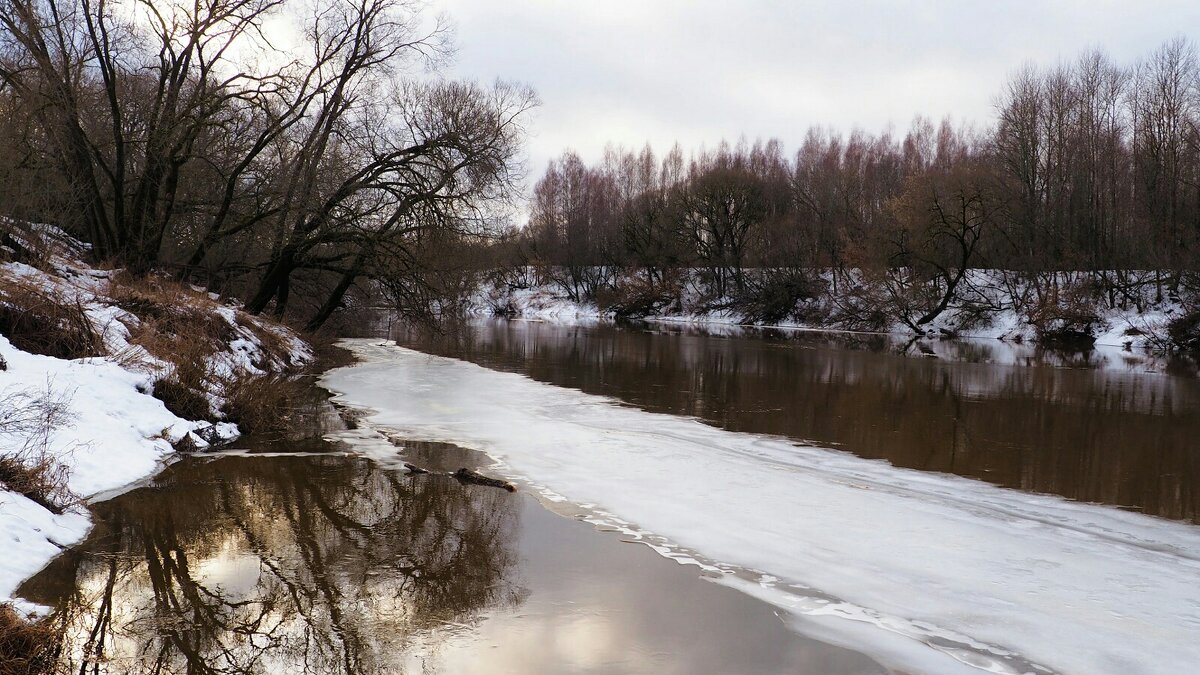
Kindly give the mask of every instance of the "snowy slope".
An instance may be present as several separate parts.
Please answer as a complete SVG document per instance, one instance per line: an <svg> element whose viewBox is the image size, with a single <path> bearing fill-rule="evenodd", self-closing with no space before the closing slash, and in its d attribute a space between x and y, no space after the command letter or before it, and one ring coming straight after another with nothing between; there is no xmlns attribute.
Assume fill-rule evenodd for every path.
<svg viewBox="0 0 1200 675"><path fill-rule="evenodd" d="M51 453L70 467L69 485L74 493L84 497L123 486L153 472L164 455L171 451L170 441L206 424L182 420L168 412L161 402L149 395L150 375L130 372L105 359L64 360L21 352L0 335L0 355L8 364L7 370L0 373L0 395L26 394L35 395L49 390L66 398L69 409L68 424L53 430L48 442ZM0 539L7 553L0 561L0 599L7 600L22 580L38 571L63 546L70 546L83 538L91 524L81 506L58 517L21 495L0 490ZM0 451L15 450L23 439L0 436Z"/></svg>
<svg viewBox="0 0 1200 675"><path fill-rule="evenodd" d="M63 359L24 352L0 335L0 397L10 405L48 395L67 403L65 422L53 428L46 442L49 454L69 470L68 486L73 494L84 499L113 491L156 472L174 443L190 432L207 429L206 437L231 438L238 433L235 425L184 420L169 412L161 401L151 396L154 381L171 367L131 341L129 326L137 326L137 317L117 306L109 295L115 271L90 268L78 258L85 246L48 226L25 226L41 228L50 245L41 269L17 262L0 263L0 290L22 284L31 285L63 304L80 307L103 344L103 351L116 356L73 359ZM0 489L0 542L6 549L0 560L0 602L8 601L21 581L36 572L62 549L82 539L91 525L84 505L77 505L57 516L22 495ZM256 336L269 330L290 353L286 359L297 365L312 359L309 347L290 331L238 314L235 309L210 301L202 306L230 324L231 340L209 358L208 371L222 377L240 373L261 374L266 365L276 366L275 358ZM20 452L29 441L29 433L8 433L0 426L0 456ZM191 443L202 448L207 442L192 433ZM248 327L253 320L257 333Z"/></svg>

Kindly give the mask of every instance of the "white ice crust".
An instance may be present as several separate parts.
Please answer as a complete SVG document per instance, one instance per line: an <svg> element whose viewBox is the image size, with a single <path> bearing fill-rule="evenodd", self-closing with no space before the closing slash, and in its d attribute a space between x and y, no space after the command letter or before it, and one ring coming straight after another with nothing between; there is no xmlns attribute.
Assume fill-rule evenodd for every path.
<svg viewBox="0 0 1200 675"><path fill-rule="evenodd" d="M536 382L526 377L366 340L345 342L365 363L329 372L322 380L344 403L367 410L366 422L418 440L444 441L484 451L497 460L497 469L580 504L593 505L600 518L662 535L671 544L663 552L691 550L727 571L731 565L754 574L728 575L726 582L787 610L797 630L870 653L886 665L916 672L1192 673L1200 662L1200 528L1110 508L1010 490L959 477L908 470L829 449L800 446L786 439L720 430L690 418L645 412L611 399Z"/></svg>

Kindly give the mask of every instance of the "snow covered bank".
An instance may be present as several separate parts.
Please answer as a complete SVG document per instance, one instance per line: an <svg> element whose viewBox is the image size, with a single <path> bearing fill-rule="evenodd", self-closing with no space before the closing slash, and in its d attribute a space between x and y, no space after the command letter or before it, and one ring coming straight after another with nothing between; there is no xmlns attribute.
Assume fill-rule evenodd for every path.
<svg viewBox="0 0 1200 675"><path fill-rule="evenodd" d="M128 282L119 280L119 271L92 269L80 260L85 246L52 229L42 228L46 239L35 246L45 254L41 260L0 262L0 399L14 413L50 397L64 405L62 418L33 429L30 424L6 424L0 414L0 457L38 456L66 469L66 489L84 499L120 488L155 472L176 443L184 440L201 448L211 440L231 438L238 433L235 424L182 419L153 395L155 387L195 355L168 354L172 341L150 329L145 318L120 305L133 294ZM210 375L208 395L218 404L224 379L278 372L286 364L300 365L311 357L308 346L290 331L250 317L193 289L182 289L153 308L142 301L146 314L175 311L170 302L185 303L188 317L223 326L224 340L203 356L200 370ZM85 507L75 504L59 515L27 497L7 489L0 489L0 541L6 552L0 563L0 602L8 601L21 581L39 570L49 559L84 536L91 524ZM40 346L46 351L78 349L93 356L72 359L33 352ZM160 289L175 289L169 282L162 281ZM186 330L199 331L196 322ZM63 337L72 330L80 335Z"/></svg>
<svg viewBox="0 0 1200 675"><path fill-rule="evenodd" d="M594 507L597 522L638 533L675 559L693 559L725 572L727 581L790 612L799 630L870 653L885 663L914 672L979 672L1153 673L1186 672L1200 662L1200 586L1200 528L1103 507L1012 491L957 477L905 470L826 449L800 446L783 439L723 431L686 418L644 412L610 400L449 359L366 341L349 341L363 364L329 372L322 380L345 404L367 408L365 422L414 439L450 442L490 453L512 477L524 477L546 493Z"/></svg>
<svg viewBox="0 0 1200 675"><path fill-rule="evenodd" d="M1167 325L1187 312L1179 298L1152 301L1152 273L1125 272L1137 279L1136 301L1127 300L1124 307L1108 307L1096 297L1076 298L1072 284L1086 285L1079 279L1064 283L1061 300L1039 302L1031 298L1041 292L1007 278L1011 274L997 270L971 270L966 277L959 297L934 321L923 327L928 335L996 339L1018 344L1038 341L1038 324L1065 328L1063 316L1070 315L1075 327L1095 340L1096 345L1138 349L1160 349L1168 342ZM674 300L642 318L646 320L695 325L749 325L812 330L855 330L913 336L915 331L894 315L888 295L877 287L871 290L877 297L838 297L828 273L818 275L827 290L821 296L795 303L785 319L770 322L748 321L735 302L708 300L694 270L677 290ZM614 310L594 303L573 301L553 282L518 287L497 282L483 287L467 300L469 311L478 316L497 315L543 321L586 324L613 317ZM847 321L839 305L872 305L882 323L869 329L864 321ZM1028 304L1021 310L1014 308L1014 297ZM618 278L618 285L632 282Z"/></svg>
<svg viewBox="0 0 1200 675"><path fill-rule="evenodd" d="M9 394L50 390L64 394L70 414L68 424L49 430L48 453L69 467L69 486L74 493L84 497L122 486L154 472L159 461L171 450L171 441L207 424L182 420L167 411L163 403L150 396L151 375L129 371L106 359L64 360L17 351L6 338L0 337L0 355L9 366L0 375L0 392ZM61 549L82 540L91 523L83 508L73 508L58 516L25 497L9 491L0 491L0 539L7 553L0 562L0 599L7 600L20 582L37 571ZM0 453L16 449L25 440L0 433Z"/></svg>

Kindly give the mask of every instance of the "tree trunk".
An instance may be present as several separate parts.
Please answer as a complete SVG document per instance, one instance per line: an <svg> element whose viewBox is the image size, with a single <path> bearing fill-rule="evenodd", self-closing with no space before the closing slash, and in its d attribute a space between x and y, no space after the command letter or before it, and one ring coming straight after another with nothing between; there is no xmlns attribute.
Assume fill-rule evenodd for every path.
<svg viewBox="0 0 1200 675"><path fill-rule="evenodd" d="M282 299L286 304L287 294L286 286L291 273L295 270L294 249L286 246L270 265L265 273L258 289L245 306L246 311L254 315L260 314L275 297L280 294L282 286Z"/></svg>
<svg viewBox="0 0 1200 675"><path fill-rule="evenodd" d="M343 274L338 283L332 291L325 302L315 315L307 322L305 329L309 331L317 331L340 306L346 293L360 274L366 257L366 253L360 253L356 258L352 266Z"/></svg>

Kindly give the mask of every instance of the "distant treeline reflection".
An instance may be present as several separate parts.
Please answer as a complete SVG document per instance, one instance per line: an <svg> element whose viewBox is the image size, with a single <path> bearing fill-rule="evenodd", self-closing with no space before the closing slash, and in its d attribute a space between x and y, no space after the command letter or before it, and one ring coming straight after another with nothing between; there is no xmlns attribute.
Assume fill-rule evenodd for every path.
<svg viewBox="0 0 1200 675"><path fill-rule="evenodd" d="M1146 373L1146 361L1118 352L1058 353L994 342L930 341L922 346L943 358L924 358L917 347L888 337L796 332L766 337L734 330L723 336L651 325L639 330L613 326L573 327L542 323L495 321L436 339L413 335L406 344L464 358L492 367L520 372L542 381L618 398L652 411L691 415L728 430L775 434L921 470L950 472L1004 486L1132 508L1163 517L1195 521L1200 518L1200 458L1194 440L1200 437L1200 387L1194 377Z"/></svg>

